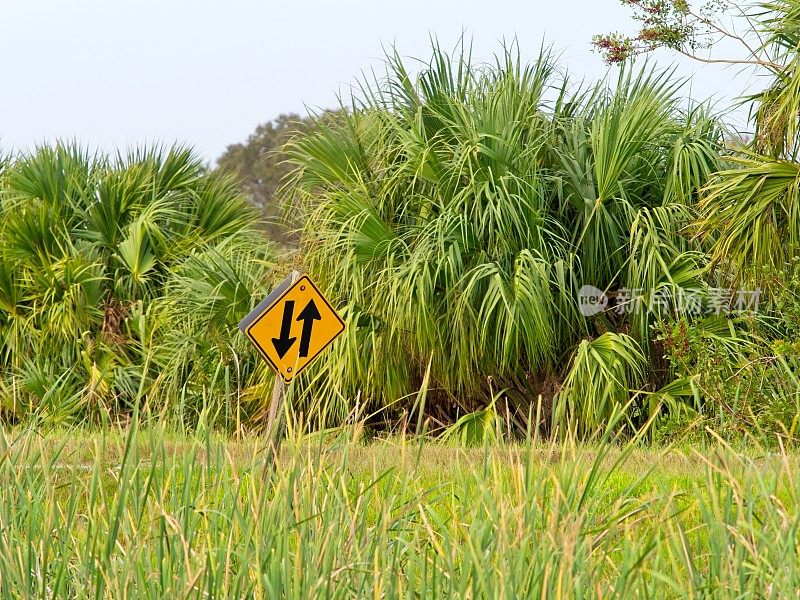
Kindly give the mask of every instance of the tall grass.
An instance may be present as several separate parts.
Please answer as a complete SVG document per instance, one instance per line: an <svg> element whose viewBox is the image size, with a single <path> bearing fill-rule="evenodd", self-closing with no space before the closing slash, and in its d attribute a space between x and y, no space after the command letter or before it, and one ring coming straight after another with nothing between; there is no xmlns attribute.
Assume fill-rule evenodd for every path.
<svg viewBox="0 0 800 600"><path fill-rule="evenodd" d="M234 442L206 433L178 440L157 427L141 431L134 425L128 432L47 434L32 431L6 432L0 440L0 593L3 597L152 598L292 598L423 597L524 598L695 597L734 598L795 597L800 591L798 544L800 480L794 475L799 462L795 453L736 452L721 445L698 452L642 450L633 445L576 446L568 441L546 444L533 437L521 444L468 450L399 438L363 444L356 433L326 439L293 439L277 455L266 451L262 439Z"/></svg>

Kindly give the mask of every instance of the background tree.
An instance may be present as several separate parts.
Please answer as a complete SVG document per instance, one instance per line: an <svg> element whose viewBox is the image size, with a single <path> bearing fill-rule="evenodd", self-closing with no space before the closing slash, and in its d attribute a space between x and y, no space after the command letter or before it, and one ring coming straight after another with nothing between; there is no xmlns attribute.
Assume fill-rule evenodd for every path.
<svg viewBox="0 0 800 600"><path fill-rule="evenodd" d="M301 225L297 221L289 219L284 205L279 198L278 193L284 178L290 169L286 161L286 156L282 149L294 136L307 132L313 128L313 119L292 113L280 115L276 118L259 125L245 142L229 145L218 160L218 168L223 171L233 173L240 179L242 188L250 200L262 213L264 217L263 226L270 238L282 244L293 245L297 243L298 236L295 230Z"/></svg>
<svg viewBox="0 0 800 600"><path fill-rule="evenodd" d="M602 53L608 64L619 64L633 57L663 48L671 50L689 58L702 62L764 67L777 72L783 69L781 64L775 61L770 49L758 36L759 20L770 8L762 3L757 11L750 10L743 4L727 0L712 0L701 3L691 3L687 0L620 0L632 10L632 18L640 24L639 31L633 35L614 33L595 35L593 45ZM712 48L715 44L724 39L735 42L744 52L744 57L702 56L699 51Z"/></svg>

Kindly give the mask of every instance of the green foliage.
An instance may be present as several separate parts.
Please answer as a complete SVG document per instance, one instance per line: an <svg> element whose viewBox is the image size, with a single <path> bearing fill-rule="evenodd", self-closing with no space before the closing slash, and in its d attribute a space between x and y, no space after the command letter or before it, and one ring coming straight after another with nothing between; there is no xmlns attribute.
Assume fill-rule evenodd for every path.
<svg viewBox="0 0 800 600"><path fill-rule="evenodd" d="M119 157L90 156L76 146L59 144L16 157L6 165L0 180L0 400L7 419L23 419L34 415L57 422L122 418L136 406L186 416L200 410L211 395L220 408L258 379L254 357L235 336L237 318L252 306L254 293L261 293L268 251L252 225L256 217L229 177L207 171L191 152L183 148L138 150Z"/></svg>
<svg viewBox="0 0 800 600"><path fill-rule="evenodd" d="M663 330L671 375L692 383L694 403L693 408L670 401L670 427L697 419L712 422L719 431L738 433L759 429L794 436L798 412L797 364L800 352L793 341L798 333L796 291L796 265L800 257L800 203L798 195L798 155L800 151L800 65L799 2L795 0L767 0L735 4L709 3L698 10L693 2L624 0L642 26L640 32L631 38L617 34L595 37L595 45L610 63L623 63L634 55L665 47L700 61L733 64L762 70L769 83L764 91L743 100L750 103L756 134L745 149L729 143L733 151L726 165L715 173L704 172L706 184L697 185L701 197L692 229L698 232L710 254L710 266L717 283L727 287L761 288L771 305L762 304L761 315L735 319L692 320L634 319L633 331L639 334L655 325ZM658 235L655 246L642 236L642 250L658 259L655 270L641 274L654 285L668 272L671 287L673 270L687 284L706 263L704 255L682 256L677 264L671 261L676 251L660 241L672 237ZM694 54L697 47L725 38L739 45L745 56L704 58ZM730 8L734 23L718 18ZM656 393L650 400L657 404L661 399Z"/></svg>
<svg viewBox="0 0 800 600"><path fill-rule="evenodd" d="M282 148L295 137L311 130L314 126L313 119L302 117L296 114L287 114L257 126L255 130L244 143L230 144L216 162L220 171L234 174L240 182L241 188L252 204L258 208L263 218L262 227L270 239L286 245L294 245L298 242L296 230L303 225L288 214L292 207L286 204L278 192L285 177L290 169ZM335 118L335 113L331 112L326 118Z"/></svg>
<svg viewBox="0 0 800 600"><path fill-rule="evenodd" d="M125 434L112 429L101 436L87 431L45 435L31 430L0 434L0 523L0 596L11 598L387 598L484 598L643 597L794 598L800 588L797 532L800 525L800 485L797 454L791 449L769 454L756 447L737 452L718 444L684 452L643 449L635 443L579 447L570 442L542 444L533 439L518 445L467 450L435 444L414 444L395 438L367 445L354 441L291 443L276 455L264 451L264 439L226 440L208 433L191 438L174 438L159 427L139 432L135 426Z"/></svg>
<svg viewBox="0 0 800 600"><path fill-rule="evenodd" d="M307 265L346 312L348 333L304 381L314 404L302 405L307 415L323 404L333 417L348 415L353 398L377 410L413 396L431 359L431 407L460 412L484 408L500 386L515 405L536 400L530 382L562 376L572 350L585 338L631 328L630 318L607 313L588 320L581 313L575 295L585 283L601 289L636 288L645 296L657 287L703 287L704 246L683 236L700 189L720 166L721 132L704 110L680 111L671 74L623 69L617 81L586 88L572 86L546 51L531 65L522 64L511 47L486 66L472 63L466 51L451 57L435 46L431 61L413 79L397 54L388 57L386 81L362 84L363 93L336 122L320 122L314 131L294 141L286 150L294 169L289 187L308 211L303 241ZM650 327L662 314L637 315L634 338L647 354L651 343Z"/></svg>
<svg viewBox="0 0 800 600"><path fill-rule="evenodd" d="M779 340L770 341L758 335L759 329L765 327L755 317L745 317L731 321L718 317L714 317L691 323L683 319L675 323L663 334L664 345L671 370L680 378L691 380L695 395L703 400L688 407L681 425L710 426L721 435L731 439L755 432L765 432L773 443L776 435L787 441L796 439L800 415L800 387L798 383L800 348ZM673 430L677 424L673 413L672 422L666 426Z"/></svg>
<svg viewBox="0 0 800 600"><path fill-rule="evenodd" d="M582 437L602 434L607 425L620 415L624 415L628 423L632 423L630 412L630 390L638 388L644 379L645 359L635 340L623 334L606 333L591 341L583 340L575 351L561 391L558 395L554 427L560 424L575 430Z"/></svg>
<svg viewBox="0 0 800 600"><path fill-rule="evenodd" d="M733 3L727 7L715 2L697 12L686 1L624 0L644 26L636 42L616 36L599 36L595 42L612 62L624 62L631 54L667 47L700 60L705 60L691 54L699 28L713 33L716 39L727 38L739 44L745 52L745 59L704 59L709 61L751 66L763 71L769 83L765 90L746 99L751 105L755 134L748 148L736 148L733 164L717 173L704 195L699 229L713 241L713 263L724 267L727 276L738 282L751 282L760 280L759 272L764 269L780 269L800 254L800 201L798 197L798 156L800 145L800 38L797 25L800 6L798 0L766 0L746 3L741 7ZM747 30L739 35L715 15L724 8L731 8ZM678 39L675 43L657 35L650 41L643 37L648 28L668 31Z"/></svg>
<svg viewBox="0 0 800 600"><path fill-rule="evenodd" d="M736 280L744 284L764 283L763 271L779 270L800 255L800 163L772 160L767 157L749 154L735 160L739 168L720 171L708 186L700 208L702 213L698 226L712 241L713 260Z"/></svg>
<svg viewBox="0 0 800 600"><path fill-rule="evenodd" d="M502 439L502 431L503 425L501 417L496 408L496 398L490 405L485 408L462 416L445 430L441 437L443 442L453 442L462 447L472 447L487 444L495 444Z"/></svg>
<svg viewBox="0 0 800 600"><path fill-rule="evenodd" d="M647 407L648 415L652 422L650 432L652 441L659 443L666 441L670 442L676 439L686 440L693 437L702 439L702 436L697 436L697 428L693 433L690 429L698 423L697 416L701 409L702 403L697 382L698 376L685 376L674 379L657 391L647 394Z"/></svg>
<svg viewBox="0 0 800 600"><path fill-rule="evenodd" d="M776 290L773 299L773 312L777 321L775 328L777 337L787 340L800 340L800 256L794 258L789 265L785 265L783 269L772 273L772 282L771 288Z"/></svg>

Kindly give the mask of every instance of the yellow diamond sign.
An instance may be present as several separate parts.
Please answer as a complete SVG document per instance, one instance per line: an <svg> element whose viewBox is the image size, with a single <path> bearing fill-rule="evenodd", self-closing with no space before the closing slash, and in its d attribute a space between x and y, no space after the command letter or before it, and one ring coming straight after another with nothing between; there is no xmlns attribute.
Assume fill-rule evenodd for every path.
<svg viewBox="0 0 800 600"><path fill-rule="evenodd" d="M289 277L239 323L239 327L257 348L261 354L282 377L288 383L315 359L345 330L345 323L306 274L293 281L294 277Z"/></svg>

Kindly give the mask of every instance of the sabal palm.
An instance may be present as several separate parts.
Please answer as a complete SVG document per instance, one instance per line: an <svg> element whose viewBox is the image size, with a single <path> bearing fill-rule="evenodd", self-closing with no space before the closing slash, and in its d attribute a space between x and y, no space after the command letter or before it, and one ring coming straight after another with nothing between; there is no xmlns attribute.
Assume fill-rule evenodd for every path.
<svg viewBox="0 0 800 600"><path fill-rule="evenodd" d="M705 193L699 229L713 244L713 263L721 267L723 274L735 280L769 288L770 277L763 274L784 270L789 263L800 255L800 198L798 192L800 175L800 0L766 0L753 3L756 34L763 43L759 49L771 57L770 84L765 91L750 98L754 103L755 135L748 148L740 149L732 167L717 174Z"/></svg>
<svg viewBox="0 0 800 600"><path fill-rule="evenodd" d="M289 150L295 169L291 186L309 211L305 235L308 263L334 295L345 303L350 327L345 341L316 374L323 382L312 397L335 413L348 411L342 400L358 397L384 407L415 391L430 360L432 385L446 404L486 403L499 387L530 397L530 385L561 369L578 340L622 323L588 321L580 313L575 294L585 282L601 289L626 286L650 289L653 284L699 285L689 242L680 236L698 189L718 166L719 131L701 111L679 112L669 74L623 71L615 86L573 90L546 53L528 67L508 50L492 65L474 65L465 53L452 59L436 47L432 61L413 79L397 55L390 57L387 81L363 86L364 92L338 124L321 124L316 132L295 142ZM638 342L649 344L647 323L639 327ZM645 221L649 228L645 242L638 232Z"/></svg>
<svg viewBox="0 0 800 600"><path fill-rule="evenodd" d="M210 256L235 256L240 266L249 259L253 263L239 270L250 274L247 287L236 292L239 310L248 310L252 293L258 289L268 250L252 226L257 218L231 179L208 171L189 150L180 148L140 150L118 157L90 156L75 145L60 145L42 148L9 161L0 180L0 360L3 372L0 388L6 410L20 416L47 403L45 396L59 398L48 414L78 417L88 403L97 408L129 409L132 402L164 403L166 396L155 397L160 389L170 387L172 405L191 382L192 365L204 355L196 350L164 358L166 342L197 323L199 317L181 318L172 307L180 302L169 294L183 292L187 303L193 301L186 290L176 288L190 261L210 263L204 272L195 265L195 276L202 282L220 270L221 260ZM200 324L210 332L236 324L209 321ZM183 370L163 372L164 363L183 360ZM213 304L213 289L205 289L206 313Z"/></svg>

